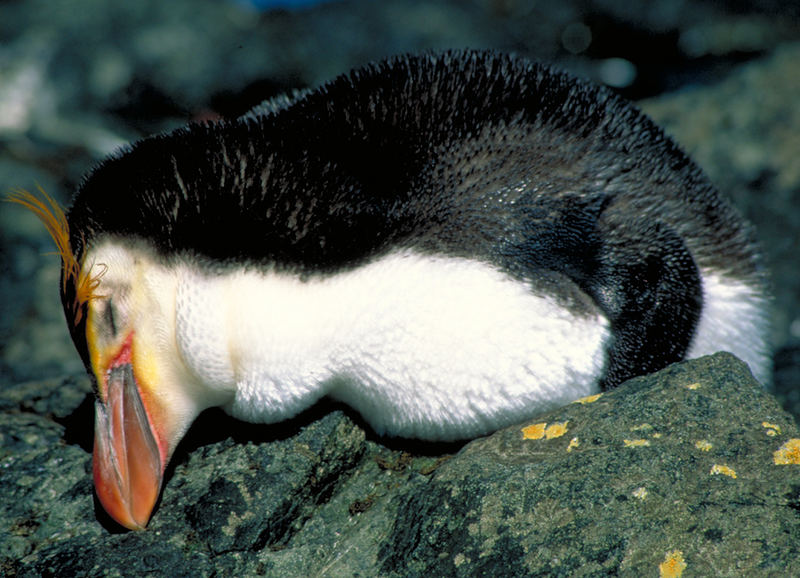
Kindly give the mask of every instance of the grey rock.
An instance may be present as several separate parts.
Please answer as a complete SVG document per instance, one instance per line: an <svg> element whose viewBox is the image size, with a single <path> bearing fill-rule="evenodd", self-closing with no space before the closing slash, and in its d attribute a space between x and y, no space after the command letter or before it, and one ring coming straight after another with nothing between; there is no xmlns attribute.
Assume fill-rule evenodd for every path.
<svg viewBox="0 0 800 578"><path fill-rule="evenodd" d="M443 465L422 493L406 496L402 514L383 546L383 570L399 571L407 563L413 574L436 573L442 575L612 575L653 575L670 552L680 551L692 575L756 575L778 572L797 573L800 524L797 509L800 466L775 466L771 457L780 444L797 433L792 421L731 356L720 354L713 357L674 366L652 376L633 380L591 404L573 404L534 421L550 424L566 424L566 433L555 439L527 440L519 428L511 428L469 445L457 458Z"/></svg>
<svg viewBox="0 0 800 578"><path fill-rule="evenodd" d="M800 572L800 464L776 465L773 455L792 438L800 445L800 433L789 415L753 379L745 365L726 353L671 366L659 373L631 381L589 403L575 403L455 449L376 439L343 409L323 407L284 426L247 426L213 411L201 417L169 472L162 499L147 530L121 533L92 501L89 445L66 441L91 439L90 422L52 413L54 408L73 407L78 414L90 399L83 379L19 388L3 408L0 527L8 529L0 550L0 566L7 575L140 575L153 572L166 575L370 576L475 575L655 575L660 564L677 552L691 575L792 575Z"/></svg>
<svg viewBox="0 0 800 578"><path fill-rule="evenodd" d="M627 61L642 92L653 94L684 83L704 57L708 74L745 55L757 55L798 37L797 8L793 3L739 2L735 11L714 3L660 1L634 4L617 0L535 3L511 0L447 0L436 2L351 0L293 12L279 11L261 13L243 8L244 3L203 0L164 2L109 3L102 0L31 0L4 3L0 31L0 137L32 137L62 147L83 147L98 157L129 140L137 130L151 132L170 124L161 120L204 114L212 96L268 83L273 90L315 85L357 65L395 53L468 46L512 50L560 64L598 80L608 79L609 59ZM578 29L586 38L584 42L569 41Z"/></svg>

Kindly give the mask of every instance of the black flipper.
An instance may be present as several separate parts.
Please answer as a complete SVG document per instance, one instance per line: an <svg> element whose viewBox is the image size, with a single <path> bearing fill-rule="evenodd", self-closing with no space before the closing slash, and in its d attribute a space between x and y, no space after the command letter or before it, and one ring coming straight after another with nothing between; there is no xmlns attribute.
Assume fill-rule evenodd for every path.
<svg viewBox="0 0 800 578"><path fill-rule="evenodd" d="M676 231L661 221L627 216L608 196L601 194L579 196L568 194L556 196L530 196L520 203L517 218L526 234L523 240L504 244L500 251L509 270L532 279L541 278L544 271L554 271L567 276L589 295L610 321L611 339L607 352L606 370L600 384L603 389L610 389L630 378L652 372L683 359L691 342L702 309L702 283L698 268L686 245Z"/></svg>
<svg viewBox="0 0 800 578"><path fill-rule="evenodd" d="M604 390L614 387L630 378L656 371L683 358L687 351L699 320L702 306L702 284L699 270L687 247L675 231L662 222L642 223L641 220L617 223L609 222L601 223L603 242L598 256L600 266L597 275L588 280L587 290L611 321L612 341L609 348L605 376L599 383Z"/></svg>

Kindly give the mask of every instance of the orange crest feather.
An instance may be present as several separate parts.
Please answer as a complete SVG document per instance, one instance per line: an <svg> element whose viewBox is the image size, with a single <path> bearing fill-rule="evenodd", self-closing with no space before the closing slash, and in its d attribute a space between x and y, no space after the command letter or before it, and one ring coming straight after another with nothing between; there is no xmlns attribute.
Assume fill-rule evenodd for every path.
<svg viewBox="0 0 800 578"><path fill-rule="evenodd" d="M6 200L12 203L18 204L35 214L44 225L54 242L62 261L62 293L66 288L68 283L71 279L75 287L75 301L73 310L75 315L74 324L76 325L80 322L83 312L82 305L92 299L99 297L96 293L100 283L100 279L105 272L105 266L98 272L92 275L93 265L85 271L74 255L70 243L69 226L63 208L39 186L39 193L43 196L44 200L29 192L21 189L10 192Z"/></svg>

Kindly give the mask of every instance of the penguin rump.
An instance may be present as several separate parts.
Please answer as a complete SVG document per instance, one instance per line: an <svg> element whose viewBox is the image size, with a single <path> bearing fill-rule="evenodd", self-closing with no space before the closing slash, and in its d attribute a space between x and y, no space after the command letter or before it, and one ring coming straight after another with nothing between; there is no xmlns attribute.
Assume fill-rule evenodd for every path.
<svg viewBox="0 0 800 578"><path fill-rule="evenodd" d="M761 382L769 381L765 273L749 227L692 162L649 118L609 91L527 60L490 52L462 51L393 58L338 77L320 88L272 101L233 121L194 125L139 141L100 164L82 183L66 218L57 206L23 193L13 197L43 218L63 259L62 298L72 338L96 386L94 478L98 499L113 518L128 528L143 529L152 515L169 458L197 414L214 405L243 420L267 423L288 419L326 396L349 403L379 434L435 440L463 439L481 435L683 359L727 349L746 361Z"/></svg>

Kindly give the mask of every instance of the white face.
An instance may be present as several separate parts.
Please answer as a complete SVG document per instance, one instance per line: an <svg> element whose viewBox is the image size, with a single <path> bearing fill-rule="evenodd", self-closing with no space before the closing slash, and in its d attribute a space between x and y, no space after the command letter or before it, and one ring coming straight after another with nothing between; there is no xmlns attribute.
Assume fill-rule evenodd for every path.
<svg viewBox="0 0 800 578"><path fill-rule="evenodd" d="M186 304L180 305L180 287L185 285L186 268L166 266L154 255L143 249L129 249L112 242L104 242L87 254L85 261L104 270L95 293L98 297L90 301L87 328L90 357L101 395L105 394L102 376L127 339L131 340L134 367L142 381L139 385L142 393L161 405L198 404L204 407L221 404L229 392L216 390L192 370L186 359L185 337L178 334L181 312L186 310ZM195 315L208 316L222 310L222 304L202 303L202 311L194 311Z"/></svg>
<svg viewBox="0 0 800 578"><path fill-rule="evenodd" d="M180 373L180 367L176 363L174 340L174 283L168 269L155 264L153 259L143 251L126 249L109 241L88 252L84 262L103 271L93 299L89 303L86 333L90 358L101 398L106 396L105 385L106 374L122 351L124 345L130 341L132 360L143 395L160 399L165 395L164 389L157 384L166 378L182 376L160 375L164 373Z"/></svg>
<svg viewBox="0 0 800 578"><path fill-rule="evenodd" d="M210 391L186 366L176 344L176 272L144 250L126 248L112 242L105 242L87 253L83 264L103 273L97 276L98 285L88 304L86 338L90 361L97 385L94 467L95 486L99 499L112 517L129 528L139 529L145 526L159 493L164 469L177 444L201 410L225 401L218 392Z"/></svg>

